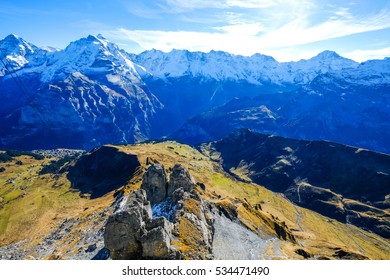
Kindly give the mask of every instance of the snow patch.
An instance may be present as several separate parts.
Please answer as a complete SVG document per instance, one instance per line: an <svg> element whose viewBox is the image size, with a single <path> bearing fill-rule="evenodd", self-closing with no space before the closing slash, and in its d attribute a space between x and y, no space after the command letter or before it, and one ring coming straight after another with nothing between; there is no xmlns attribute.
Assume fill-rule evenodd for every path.
<svg viewBox="0 0 390 280"><path fill-rule="evenodd" d="M112 83L113 84L117 85L121 85L122 83L121 76L117 75L108 74L110 75L106 75L108 81Z"/></svg>
<svg viewBox="0 0 390 280"><path fill-rule="evenodd" d="M172 199L173 198L169 197L164 200L164 201L157 203L152 207L152 211L153 215L152 218L154 219L158 217L164 217L168 220L172 222L174 218L177 209L177 205L173 203Z"/></svg>

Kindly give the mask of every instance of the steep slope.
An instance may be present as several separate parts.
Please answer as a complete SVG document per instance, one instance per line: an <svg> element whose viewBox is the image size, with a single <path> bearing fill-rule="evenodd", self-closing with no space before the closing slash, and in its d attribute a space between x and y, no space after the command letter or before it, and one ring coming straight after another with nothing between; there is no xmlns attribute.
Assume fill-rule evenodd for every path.
<svg viewBox="0 0 390 280"><path fill-rule="evenodd" d="M155 50L147 51L137 55L127 53L100 36L89 36L73 42L63 50L37 47L12 34L0 41L2 63L0 67L0 146L19 149L68 147L89 149L107 143L131 143L170 135L181 127L187 119L226 103L235 98L256 98L255 107L249 105L238 109L244 113L227 111L228 115L217 112L218 118L211 118L209 122L214 125L224 118L232 120L231 126L223 122L224 130L231 131L241 127L249 127L264 132L302 139L324 139L381 151L388 152L389 135L388 131L389 105L390 59L368 61L360 64L343 57L332 51L325 51L310 59L296 62L280 63L271 57L258 54L248 57L216 51L207 53L176 50L166 53ZM222 129L211 130L203 123L202 116L188 122L180 133L174 135L179 140L193 143L220 138ZM206 116L213 115L209 111Z"/></svg>
<svg viewBox="0 0 390 280"><path fill-rule="evenodd" d="M166 53L156 50L144 52L132 58L135 62L143 66L151 74L142 74L143 78L154 93L165 106L171 125L170 130L178 129L184 120L211 108L225 103L236 97L254 97L262 93L273 93L283 91L289 91L302 85L310 83L314 78L321 74L332 73L338 71L351 71L358 67L358 63L340 56L333 52L326 51L311 59L288 63L280 63L271 57L258 54L248 57L217 51L207 53L176 50Z"/></svg>
<svg viewBox="0 0 390 280"><path fill-rule="evenodd" d="M0 175L1 197L0 208L1 214L0 255L2 259L24 259L28 258L47 259L108 259L111 253L104 247L103 236L107 220L110 215L127 209L141 206L139 194L135 190L141 188L147 170L157 162L165 166L167 174L171 179L178 164L185 168L196 184L190 192L182 197L181 204L182 218L172 231L177 238L172 244L181 253L183 258L202 258L205 246L202 225L197 219L208 219L214 229L211 246L211 258L248 259L390 259L389 240L351 225L339 222L310 210L296 206L282 195L271 191L255 183L248 183L234 178L224 171L219 163L189 146L171 142L162 142L120 146L107 146L91 151L78 160L67 163L56 172L42 175L38 175L43 166L48 164L49 158L40 161L27 156L17 156L9 161L0 163L5 169ZM118 190L111 190L99 197L93 198L72 189L68 174L72 168L78 168L98 156L100 159L94 167L94 174L104 174L108 166L101 164L106 161L114 164L125 161L131 163L135 156L141 166L134 174L130 168L129 177L118 183ZM157 217L147 230L150 235L144 236L159 245L162 239L154 238L152 233L159 233L159 226L166 227ZM91 181L98 185L99 176L92 175ZM140 209L146 209L148 204L145 200ZM257 250L248 250L255 246ZM150 252L147 246L145 254Z"/></svg>
<svg viewBox="0 0 390 280"><path fill-rule="evenodd" d="M153 135L151 129L157 113L163 106L148 89L137 72L143 69L129 60L126 53L100 36L90 36L71 43L65 50L50 53L28 44L24 41L13 36L9 36L0 43L2 50L8 61L17 61L19 65L7 65L8 69L2 71L0 78L0 86L2 90L0 97L0 104L1 131L0 140L2 146L23 148L27 149L36 148L66 147L91 148L103 143L116 142L133 142L146 139Z"/></svg>
<svg viewBox="0 0 390 280"><path fill-rule="evenodd" d="M390 140L390 125L388 121L390 117L390 83L383 81L386 76L372 71L372 76L365 78L358 78L353 76L344 79L334 74L319 75L308 85L293 91L280 93L261 94L255 98L237 98L221 106L200 114L190 119L170 137L192 144L219 139L240 128L249 128L260 132L298 139L319 140L328 140L383 152L390 153L390 148L388 144ZM387 61L375 62L376 66L371 68L390 67ZM364 65L357 69L363 72ZM387 70L379 70L386 74Z"/></svg>
<svg viewBox="0 0 390 280"><path fill-rule="evenodd" d="M358 67L358 63L340 56L336 53L331 51L325 51L308 60L302 60L295 62L279 63L273 57L257 54L250 56L233 55L222 51L212 51L208 53L198 52L190 52L186 50L173 50L168 53L156 50L146 51L138 55L132 55L132 59L141 65L156 79L180 78L184 77L199 78L203 80L213 80L221 82L229 81L233 81L237 82L242 81L252 84L262 85L273 84L279 85L296 83L301 84L305 84L314 79L317 75L344 70L352 70Z"/></svg>
<svg viewBox="0 0 390 280"><path fill-rule="evenodd" d="M390 156L365 150L323 141L305 141L265 135L242 129L231 134L222 140L203 145L202 149L208 152L212 158L219 159L225 169L239 177L257 183L277 192L284 193L292 202L343 222L348 222L388 238L390 237L389 208L390 172Z"/></svg>

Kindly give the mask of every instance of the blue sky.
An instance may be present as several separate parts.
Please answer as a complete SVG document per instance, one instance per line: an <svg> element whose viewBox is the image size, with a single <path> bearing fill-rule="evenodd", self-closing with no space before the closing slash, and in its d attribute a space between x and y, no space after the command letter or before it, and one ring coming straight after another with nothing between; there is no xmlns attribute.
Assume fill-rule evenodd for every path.
<svg viewBox="0 0 390 280"><path fill-rule="evenodd" d="M91 1L75 0L36 0L32 1L20 0L1 0L0 5L0 39L13 33L38 46L66 47L70 42L91 34L101 34L128 51L136 53L153 48L169 52L172 48L199 51L222 50L236 54L249 55L260 53L274 56L278 61L288 61L311 57L324 50L333 50L344 56L360 61L377 58L390 57L390 0L352 0L348 1L336 0L325 1L317 0L156 0L95 0Z"/></svg>

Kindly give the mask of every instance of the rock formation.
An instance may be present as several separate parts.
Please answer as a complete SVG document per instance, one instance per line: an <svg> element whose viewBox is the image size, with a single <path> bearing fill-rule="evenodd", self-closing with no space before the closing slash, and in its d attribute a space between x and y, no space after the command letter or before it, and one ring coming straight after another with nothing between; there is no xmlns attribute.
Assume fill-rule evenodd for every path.
<svg viewBox="0 0 390 280"><path fill-rule="evenodd" d="M141 189L134 191L127 197L123 197L119 208L108 220L104 235L105 246L109 249L112 259L212 259L212 241L213 237L212 220L208 217L205 203L194 188L197 185L187 169L180 165L175 165L170 176L169 188L170 192L166 192L167 180L166 172L163 164L153 164L144 175ZM157 213L157 217L152 220L152 212L151 203L154 209L165 209ZM167 220L168 212L172 216L172 222ZM169 207L158 207L160 204L169 205Z"/></svg>
<svg viewBox="0 0 390 280"><path fill-rule="evenodd" d="M167 177L165 169L162 164L153 164L147 171L144 175L142 184L141 188L145 190L148 199L151 203L153 205L164 200L167 194Z"/></svg>
<svg viewBox="0 0 390 280"><path fill-rule="evenodd" d="M245 201L237 199L218 199L213 202L202 199L201 194L205 192L206 186L195 182L187 169L181 165L177 164L173 167L169 182L166 181L166 174L163 164L153 164L145 173L141 189L134 191L127 197L122 197L117 210L108 220L104 236L105 246L110 250L112 259L203 259L226 258L221 252L228 251L232 253L226 257L245 258L257 258L261 256L272 235L281 240L287 240L293 244L297 243L294 236L287 226L270 215L262 211L260 206L254 208ZM235 246L231 245L231 240L240 237L247 247L239 248L242 244ZM255 232L269 232L268 239L263 239ZM257 250L248 250L252 246L258 246ZM168 192L163 191L168 184ZM231 229L234 233L229 232L226 228ZM213 239L217 238L216 245ZM225 243L224 239L230 240Z"/></svg>
<svg viewBox="0 0 390 280"><path fill-rule="evenodd" d="M185 192L191 192L191 191L195 186L195 181L186 168L179 164L176 164L173 168L172 174L170 175L170 179L168 189L168 195L172 195L174 191L182 187Z"/></svg>
<svg viewBox="0 0 390 280"><path fill-rule="evenodd" d="M138 190L131 193L131 194L127 199L122 201L123 205L111 216L109 218L106 225L104 236L104 242L106 247L110 250L111 256L114 259L131 259L140 258L142 255L142 245L140 241L142 236L147 233L146 224L150 222L152 217L152 213L150 204L146 199L146 192L143 190Z"/></svg>

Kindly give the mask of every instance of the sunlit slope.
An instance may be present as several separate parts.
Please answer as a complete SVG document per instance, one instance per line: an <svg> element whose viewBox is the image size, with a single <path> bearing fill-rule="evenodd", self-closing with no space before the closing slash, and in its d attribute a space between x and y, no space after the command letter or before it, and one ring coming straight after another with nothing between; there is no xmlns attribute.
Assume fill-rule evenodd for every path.
<svg viewBox="0 0 390 280"><path fill-rule="evenodd" d="M276 241L266 249L264 258L289 259L313 258L318 259L337 259L341 258L364 259L390 259L390 242L386 239L353 226L344 224L293 204L283 196L256 184L238 181L224 171L218 162L212 160L192 147L174 142L162 142L120 146L110 145L95 149L78 160L64 164L57 172L40 175L40 170L49 163L50 159L38 160L28 156L15 157L11 162L1 162L0 166L6 169L0 173L0 247L22 241L25 249L32 258L74 258L80 255L76 249L86 250L83 239L85 235L102 227L120 190L125 194L140 187L143 173L150 164L156 162L162 163L168 170L178 163L186 167L197 182L204 184L196 187L203 199L213 202L226 217L241 223L260 237L272 236ZM55 247L52 252L36 253L33 248L42 243L49 234L60 229L65 221L73 221L71 227L54 242ZM116 184L100 192L89 187L86 181L89 177L84 174L106 174L103 179L105 183L110 180L110 175ZM117 174L103 170L127 159L140 165L136 167L132 165ZM93 157L100 159L91 165L87 160ZM99 175L90 180L95 184L99 184ZM188 205L188 211L196 211L195 206ZM72 175L80 174L76 181Z"/></svg>

